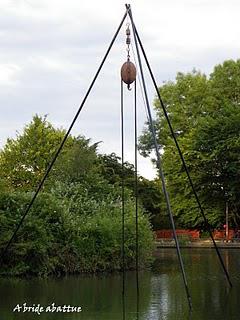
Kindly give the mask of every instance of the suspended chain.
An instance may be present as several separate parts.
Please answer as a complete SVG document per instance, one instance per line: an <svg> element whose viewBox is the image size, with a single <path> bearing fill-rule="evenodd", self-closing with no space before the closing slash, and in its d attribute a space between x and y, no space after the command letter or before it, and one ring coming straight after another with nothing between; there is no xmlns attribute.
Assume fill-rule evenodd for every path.
<svg viewBox="0 0 240 320"><path fill-rule="evenodd" d="M130 61L130 48L131 40L130 36L131 32L130 31L130 26L129 28L130 24L128 22L127 25L126 34L126 38L127 50L126 48L127 52L127 61Z"/></svg>

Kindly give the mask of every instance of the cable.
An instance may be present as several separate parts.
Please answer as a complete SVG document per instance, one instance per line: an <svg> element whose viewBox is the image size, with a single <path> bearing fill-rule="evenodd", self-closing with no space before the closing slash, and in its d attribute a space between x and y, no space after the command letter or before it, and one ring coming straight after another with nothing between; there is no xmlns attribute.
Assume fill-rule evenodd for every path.
<svg viewBox="0 0 240 320"><path fill-rule="evenodd" d="M149 120L147 110L146 102L144 98L144 95L142 85L139 74L138 70L138 66L135 55L134 49L131 41L131 46L133 54L133 56L135 64L137 71L137 77L139 84L142 98L144 106L144 108L147 120L148 120L148 124L149 122Z"/></svg>
<svg viewBox="0 0 240 320"><path fill-rule="evenodd" d="M135 79L134 86L134 116L135 146L135 216L136 236L136 294L136 310L137 320L139 319L139 233L138 206L138 194L139 190L138 185L138 131L137 114L138 116L137 109L137 88L136 81Z"/></svg>
<svg viewBox="0 0 240 320"><path fill-rule="evenodd" d="M125 185L124 187L125 181L124 160L124 109L123 86L123 82L121 79L121 152L122 164L121 162L122 170L121 188L122 194L121 192L122 210L122 270L123 274L122 281L122 294L124 298L125 292Z"/></svg>
<svg viewBox="0 0 240 320"><path fill-rule="evenodd" d="M145 60L150 74L161 106L168 124L172 137L174 141L186 174L193 193L201 214L203 218L204 222L212 241L216 252L225 275L230 287L232 287L232 283L228 272L226 268L219 250L212 233L211 228L209 224L202 206L196 190L193 183L190 173L184 158L183 154L179 145L172 126L169 118L164 104L159 91L152 71L148 60L144 49L140 38L137 31L136 27L133 22L132 22L135 35L142 51Z"/></svg>
<svg viewBox="0 0 240 320"><path fill-rule="evenodd" d="M138 149L137 151L138 143L138 135L137 128L138 130L137 123L137 94L136 81L135 79L134 86L134 128L135 148L135 217L136 237L136 281L137 297L139 294L139 273L138 275L139 269L139 238L138 219L138 169Z"/></svg>
<svg viewBox="0 0 240 320"><path fill-rule="evenodd" d="M126 5L128 12L132 25L133 31L136 50L137 55L140 69L141 77L145 95L145 99L147 104L147 108L150 122L150 127L152 134L154 142L157 159L157 162L159 171L160 179L161 177L163 191L165 198L170 219L172 226L173 233L177 251L180 267L183 279L186 294L190 310L192 309L192 305L191 298L188 287L185 271L183 262L177 237L174 220L173 219L169 197L166 186L164 174L161 165L161 159L159 151L159 147L157 142L155 129L152 118L147 92L140 55L138 45L133 19L131 11L130 5Z"/></svg>
<svg viewBox="0 0 240 320"><path fill-rule="evenodd" d="M121 21L119 26L112 39L108 48L92 81L81 104L80 105L78 110L72 121L72 122L61 143L47 170L40 183L36 191L25 212L8 242L2 252L0 258L0 262L2 261L8 249L16 235L18 231L23 223L25 218L30 210L41 189L51 170L66 141L79 115L88 97L97 78L102 68L111 49L125 20L127 16L127 11L126 11Z"/></svg>

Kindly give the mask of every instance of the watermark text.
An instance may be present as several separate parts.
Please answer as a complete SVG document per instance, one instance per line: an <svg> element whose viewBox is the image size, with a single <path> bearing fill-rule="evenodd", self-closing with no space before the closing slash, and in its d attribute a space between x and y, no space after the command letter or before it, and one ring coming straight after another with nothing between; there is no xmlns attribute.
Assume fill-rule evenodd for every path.
<svg viewBox="0 0 240 320"><path fill-rule="evenodd" d="M16 313L16 312L21 313L35 313L39 315L41 315L41 313L78 313L82 311L82 307L81 306L61 305L56 305L55 302L52 303L46 306L42 306L41 304L37 304L27 305L27 303L19 304L18 304L14 307L12 311Z"/></svg>

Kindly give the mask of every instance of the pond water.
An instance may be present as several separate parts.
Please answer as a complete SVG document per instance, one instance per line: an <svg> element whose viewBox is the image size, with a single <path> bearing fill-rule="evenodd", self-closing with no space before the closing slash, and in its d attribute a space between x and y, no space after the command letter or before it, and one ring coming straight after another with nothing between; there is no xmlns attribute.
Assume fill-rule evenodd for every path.
<svg viewBox="0 0 240 320"><path fill-rule="evenodd" d="M125 305L123 304L122 293L122 278L120 274L93 276L74 276L57 279L50 278L46 279L32 279L28 280L18 279L0 279L0 320L29 320L36 319L47 320L66 319L73 320L77 319L82 320L151 320L188 320L240 320L240 249L230 249L220 250L233 283L233 287L230 291L214 249L182 249L189 287L192 296L193 310L190 315L175 249L158 249L154 271L139 272L139 279L140 293L138 299L136 293L136 277L134 272L127 272L126 279ZM71 313L46 312L46 308L53 303L57 306L81 306L83 311ZM40 304L44 308L41 314L30 312L13 312L13 308L18 305L23 307L26 302L26 307Z"/></svg>

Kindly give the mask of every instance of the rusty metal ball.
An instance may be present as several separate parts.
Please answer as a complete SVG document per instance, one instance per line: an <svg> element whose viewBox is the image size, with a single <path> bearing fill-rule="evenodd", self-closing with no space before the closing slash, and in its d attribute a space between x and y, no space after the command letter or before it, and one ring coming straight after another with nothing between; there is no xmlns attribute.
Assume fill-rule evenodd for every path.
<svg viewBox="0 0 240 320"><path fill-rule="evenodd" d="M121 78L123 82L129 85L135 81L136 79L136 68L134 64L132 62L128 61L122 65L121 72Z"/></svg>

